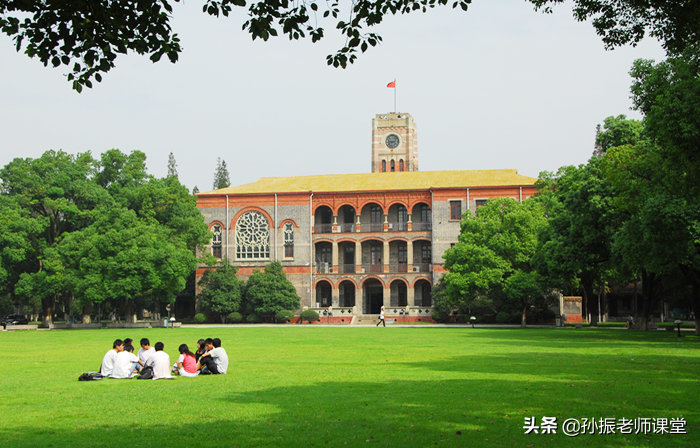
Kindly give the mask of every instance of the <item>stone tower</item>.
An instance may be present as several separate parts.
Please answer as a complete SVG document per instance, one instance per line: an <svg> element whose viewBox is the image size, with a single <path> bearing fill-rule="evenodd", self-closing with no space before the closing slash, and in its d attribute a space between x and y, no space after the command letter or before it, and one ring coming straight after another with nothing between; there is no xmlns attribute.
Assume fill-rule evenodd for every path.
<svg viewBox="0 0 700 448"><path fill-rule="evenodd" d="M377 114L372 121L372 149L371 172L379 172L418 171L417 130L417 126L410 114L404 113Z"/></svg>

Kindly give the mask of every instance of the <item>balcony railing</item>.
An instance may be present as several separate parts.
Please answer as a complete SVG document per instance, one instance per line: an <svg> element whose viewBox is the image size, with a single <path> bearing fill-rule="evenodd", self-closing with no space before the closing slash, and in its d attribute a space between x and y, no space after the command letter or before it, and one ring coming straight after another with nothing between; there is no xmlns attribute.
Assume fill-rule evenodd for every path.
<svg viewBox="0 0 700 448"><path fill-rule="evenodd" d="M364 232L383 232L383 223L363 223L361 226L361 231Z"/></svg>
<svg viewBox="0 0 700 448"><path fill-rule="evenodd" d="M340 264L339 267L340 273L345 274L353 274L355 273L356 265L354 264Z"/></svg>
<svg viewBox="0 0 700 448"><path fill-rule="evenodd" d="M407 267L408 267L407 263L391 263L390 266L390 272L395 273L395 272L402 273L406 273L407 271Z"/></svg>
<svg viewBox="0 0 700 448"><path fill-rule="evenodd" d="M320 234L323 233L332 233L332 229L333 225L329 223L324 223L320 224L315 224L314 229L314 233Z"/></svg>
<svg viewBox="0 0 700 448"><path fill-rule="evenodd" d="M347 223L343 223L340 228L342 233L351 233L356 231L356 226L355 224Z"/></svg>
<svg viewBox="0 0 700 448"><path fill-rule="evenodd" d="M400 232L407 231L408 229L408 223L406 222L391 222L393 223L389 223L388 230L391 232Z"/></svg>
<svg viewBox="0 0 700 448"><path fill-rule="evenodd" d="M383 273L383 264L363 264L362 268L365 274L370 273Z"/></svg>
<svg viewBox="0 0 700 448"><path fill-rule="evenodd" d="M429 222L413 222L412 226L412 230L415 231L430 231L431 229L431 223Z"/></svg>

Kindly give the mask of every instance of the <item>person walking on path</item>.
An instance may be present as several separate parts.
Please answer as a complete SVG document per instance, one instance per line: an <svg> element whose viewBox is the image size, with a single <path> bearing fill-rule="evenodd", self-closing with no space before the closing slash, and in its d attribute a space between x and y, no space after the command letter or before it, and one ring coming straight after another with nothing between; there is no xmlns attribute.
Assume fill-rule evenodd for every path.
<svg viewBox="0 0 700 448"><path fill-rule="evenodd" d="M379 321L376 326L379 326L380 323L383 324L384 328L386 326L385 321L384 311L384 307L382 307L380 313L379 317Z"/></svg>

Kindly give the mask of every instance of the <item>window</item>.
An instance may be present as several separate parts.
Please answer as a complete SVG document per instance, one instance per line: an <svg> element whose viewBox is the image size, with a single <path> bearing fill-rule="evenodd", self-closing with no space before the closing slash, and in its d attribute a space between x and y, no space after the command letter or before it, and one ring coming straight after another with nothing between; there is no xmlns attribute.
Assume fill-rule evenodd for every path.
<svg viewBox="0 0 700 448"><path fill-rule="evenodd" d="M457 220L461 219L461 201L450 201L450 219L453 220Z"/></svg>
<svg viewBox="0 0 700 448"><path fill-rule="evenodd" d="M408 216L406 207L402 205L399 205L398 208L397 212L398 216L398 230L401 231L407 231L408 229L407 222L408 224Z"/></svg>
<svg viewBox="0 0 700 448"><path fill-rule="evenodd" d="M399 162L399 171L403 172L404 170L404 162L402 158Z"/></svg>
<svg viewBox="0 0 700 448"><path fill-rule="evenodd" d="M475 201L476 207L478 207L486 205L487 200L485 199L478 199Z"/></svg>
<svg viewBox="0 0 700 448"><path fill-rule="evenodd" d="M406 264L408 259L407 254L407 245L402 245L398 246L398 263L401 264Z"/></svg>
<svg viewBox="0 0 700 448"><path fill-rule="evenodd" d="M294 227L292 223L286 223L283 228L284 236L284 258L294 258Z"/></svg>
<svg viewBox="0 0 700 448"><path fill-rule="evenodd" d="M430 207L427 205L421 205L421 221L424 223L431 223L432 220Z"/></svg>
<svg viewBox="0 0 700 448"><path fill-rule="evenodd" d="M391 165L390 163L391 168L391 172L395 172L395 161L393 160L391 160Z"/></svg>
<svg viewBox="0 0 700 448"><path fill-rule="evenodd" d="M212 255L218 258L222 258L222 227L218 224L214 224L211 229L213 233L212 242Z"/></svg>
<svg viewBox="0 0 700 448"><path fill-rule="evenodd" d="M235 234L236 242L236 259L269 259L270 255L270 239L269 224L266 218L262 213L255 211L249 211L242 214L237 221Z"/></svg>
<svg viewBox="0 0 700 448"><path fill-rule="evenodd" d="M386 172L386 160L382 160L382 170L380 171L385 172Z"/></svg>
<svg viewBox="0 0 700 448"><path fill-rule="evenodd" d="M432 262L431 257L431 245L427 244L423 244L425 245L422 245L422 263L427 264L425 263L430 263Z"/></svg>
<svg viewBox="0 0 700 448"><path fill-rule="evenodd" d="M455 248L456 244L457 243L450 243L450 248L453 249Z"/></svg>
<svg viewBox="0 0 700 448"><path fill-rule="evenodd" d="M381 232L383 229L383 221L382 216L383 214L381 206L371 206L370 211L370 220L371 224L369 229L374 232Z"/></svg>

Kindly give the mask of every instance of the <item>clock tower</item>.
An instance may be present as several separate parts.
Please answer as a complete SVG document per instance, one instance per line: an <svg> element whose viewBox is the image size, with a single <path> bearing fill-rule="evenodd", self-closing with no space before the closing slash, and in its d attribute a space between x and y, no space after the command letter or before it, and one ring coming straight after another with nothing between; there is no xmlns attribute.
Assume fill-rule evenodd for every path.
<svg viewBox="0 0 700 448"><path fill-rule="evenodd" d="M410 114L404 113L377 114L372 121L372 149L371 172L387 172L418 171L417 132L416 124Z"/></svg>

